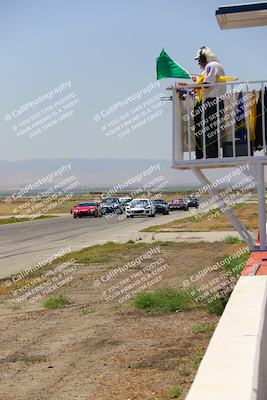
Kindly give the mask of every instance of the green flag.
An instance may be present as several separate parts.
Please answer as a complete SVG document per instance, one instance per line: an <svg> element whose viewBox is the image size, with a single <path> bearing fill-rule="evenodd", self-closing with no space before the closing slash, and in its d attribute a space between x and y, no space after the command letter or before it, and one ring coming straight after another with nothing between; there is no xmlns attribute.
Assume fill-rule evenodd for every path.
<svg viewBox="0 0 267 400"><path fill-rule="evenodd" d="M174 78L191 79L191 77L186 70L172 60L167 53L163 49L160 54L156 61L157 61L157 80L164 78Z"/></svg>

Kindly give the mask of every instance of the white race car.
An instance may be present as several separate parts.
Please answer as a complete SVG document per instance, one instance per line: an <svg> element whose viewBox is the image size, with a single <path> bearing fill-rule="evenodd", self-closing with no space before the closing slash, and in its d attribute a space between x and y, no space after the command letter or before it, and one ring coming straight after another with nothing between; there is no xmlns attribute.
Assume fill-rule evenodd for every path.
<svg viewBox="0 0 267 400"><path fill-rule="evenodd" d="M126 214L127 218L132 218L135 216L140 216L155 217L155 207L153 203L150 199L134 199L127 205L126 210Z"/></svg>

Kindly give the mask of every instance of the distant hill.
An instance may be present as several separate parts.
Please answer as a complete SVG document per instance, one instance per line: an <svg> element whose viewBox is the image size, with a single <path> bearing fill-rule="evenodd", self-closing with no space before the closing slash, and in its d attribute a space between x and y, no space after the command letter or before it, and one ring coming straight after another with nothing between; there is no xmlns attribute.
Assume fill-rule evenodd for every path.
<svg viewBox="0 0 267 400"><path fill-rule="evenodd" d="M137 188L142 184L149 182L158 176L163 176L167 182L166 188L177 188L195 186L199 186L191 171L177 171L171 168L171 160L125 159L32 159L34 160L10 161L0 161L0 190L15 190L37 181L64 165L71 164L71 170L66 172L59 177L54 178L53 182L58 182L67 176L75 175L79 181L80 188L97 189L106 189L121 184L153 166L159 164L160 169L143 178L140 184L137 182L129 185L129 189ZM50 186L45 184L42 189Z"/></svg>

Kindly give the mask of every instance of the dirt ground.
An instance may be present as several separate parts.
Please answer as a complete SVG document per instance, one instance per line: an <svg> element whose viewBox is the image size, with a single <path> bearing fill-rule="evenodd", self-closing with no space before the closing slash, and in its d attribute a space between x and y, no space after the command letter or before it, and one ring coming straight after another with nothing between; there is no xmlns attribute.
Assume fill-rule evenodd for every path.
<svg viewBox="0 0 267 400"><path fill-rule="evenodd" d="M72 274L73 278L70 284L54 292L53 296L63 293L71 300L71 304L61 309L43 309L43 300L33 305L26 301L18 306L11 294L12 288L7 291L3 290L0 299L0 335L1 339L0 380L1 400L108 400L165 400L169 390L178 385L184 390L179 399L184 399L196 372L198 365L211 337L211 332L198 332L197 328L204 323L216 324L219 318L199 304L187 311L179 311L172 313L155 313L134 309L131 300L119 304L116 299L108 302L103 297L102 288L94 286L93 281L146 252L152 246L147 244L129 244L116 246L116 250L108 257L97 263L80 262L80 266ZM212 243L160 243L160 255L169 266L162 274L162 281L157 285L167 285L178 289L183 287L183 280L218 261L227 254L232 254L241 244ZM140 265L131 267L118 276L112 278L112 285L141 269ZM159 257L156 255L142 263L142 267ZM211 272L210 279L219 272Z"/></svg>

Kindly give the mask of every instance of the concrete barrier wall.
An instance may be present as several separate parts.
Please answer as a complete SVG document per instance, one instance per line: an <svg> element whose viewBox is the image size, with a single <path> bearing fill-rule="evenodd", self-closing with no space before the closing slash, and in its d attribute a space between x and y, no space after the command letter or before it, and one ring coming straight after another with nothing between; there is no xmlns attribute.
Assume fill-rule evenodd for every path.
<svg viewBox="0 0 267 400"><path fill-rule="evenodd" d="M242 276L237 283L211 340L186 400L267 400L267 317L266 313L267 281L267 276Z"/></svg>
<svg viewBox="0 0 267 400"><path fill-rule="evenodd" d="M255 391L253 399L262 400L266 400L267 398L267 302L266 302L264 311L262 329L260 341L260 346L259 359L257 379L258 386L256 388L255 386Z"/></svg>

